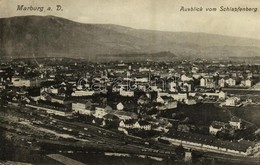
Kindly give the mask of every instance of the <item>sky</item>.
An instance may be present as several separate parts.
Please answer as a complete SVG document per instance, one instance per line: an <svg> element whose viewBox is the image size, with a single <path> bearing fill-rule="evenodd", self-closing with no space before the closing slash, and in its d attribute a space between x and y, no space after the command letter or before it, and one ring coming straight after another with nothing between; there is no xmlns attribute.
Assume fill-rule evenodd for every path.
<svg viewBox="0 0 260 165"><path fill-rule="evenodd" d="M114 24L126 26L139 29L144 29L179 32L183 31L188 32L200 32L218 34L234 36L260 39L260 0L0 0L0 17L5 17L29 15L52 15L65 18L79 22L86 23L91 23ZM221 6L225 7L239 7L258 8L256 12L225 12L219 11ZM44 7L46 12L32 11L17 11L17 5L23 5L27 7ZM196 7L200 7L204 8L202 12L195 11L191 12L180 11L182 6L185 8ZM214 7L218 10L214 12L207 12L205 8L211 8ZM61 5L63 10L64 11L56 11L56 5ZM46 11L47 7L52 7L52 11Z"/></svg>

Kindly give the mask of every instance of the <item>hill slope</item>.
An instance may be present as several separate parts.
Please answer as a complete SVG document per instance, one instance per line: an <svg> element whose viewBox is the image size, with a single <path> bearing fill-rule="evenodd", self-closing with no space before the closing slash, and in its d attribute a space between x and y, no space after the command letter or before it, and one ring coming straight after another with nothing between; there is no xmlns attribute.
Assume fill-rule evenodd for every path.
<svg viewBox="0 0 260 165"><path fill-rule="evenodd" d="M0 19L0 57L30 57L34 54L37 58L46 56L53 57L76 57L91 58L101 54L118 54L141 53L154 53L164 51L169 51L179 56L202 56L206 57L227 56L260 56L260 41L253 39L234 37L201 33L173 32L167 32L135 29L126 27L108 24L84 24L57 17L49 16L25 16L21 17L4 18Z"/></svg>

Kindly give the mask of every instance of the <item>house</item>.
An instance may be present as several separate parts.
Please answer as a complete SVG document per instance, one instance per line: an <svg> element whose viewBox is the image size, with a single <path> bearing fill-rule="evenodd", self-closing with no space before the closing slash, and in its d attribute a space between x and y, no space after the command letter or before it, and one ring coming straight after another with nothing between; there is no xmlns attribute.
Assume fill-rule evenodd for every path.
<svg viewBox="0 0 260 165"><path fill-rule="evenodd" d="M190 164L192 161L192 152L190 151L185 151L185 153L184 162L188 162Z"/></svg>
<svg viewBox="0 0 260 165"><path fill-rule="evenodd" d="M197 73L193 73L193 75L192 75L194 79L198 79L201 78L201 75Z"/></svg>
<svg viewBox="0 0 260 165"><path fill-rule="evenodd" d="M197 104L196 100L194 99L193 99L187 98L189 99L185 99L184 103L185 101L185 104L189 105L193 105Z"/></svg>
<svg viewBox="0 0 260 165"><path fill-rule="evenodd" d="M27 79L15 77L11 79L11 80L13 84L13 86L18 87L39 87L40 85L44 80L39 78L29 79Z"/></svg>
<svg viewBox="0 0 260 165"><path fill-rule="evenodd" d="M226 82L224 78L222 78L218 81L218 85L221 87L225 87L226 86Z"/></svg>
<svg viewBox="0 0 260 165"><path fill-rule="evenodd" d="M12 99L12 102L18 102L19 100L15 95Z"/></svg>
<svg viewBox="0 0 260 165"><path fill-rule="evenodd" d="M236 80L232 78L230 78L226 80L226 82L228 85L229 86L235 86L236 84Z"/></svg>
<svg viewBox="0 0 260 165"><path fill-rule="evenodd" d="M226 99L227 94L228 93L221 91L217 94L219 94L219 99Z"/></svg>
<svg viewBox="0 0 260 165"><path fill-rule="evenodd" d="M207 85L207 79L203 78L201 78L200 81L200 86L202 87L206 87Z"/></svg>
<svg viewBox="0 0 260 165"><path fill-rule="evenodd" d="M252 72L248 72L250 73L247 73L247 78L249 78L249 79L253 77L253 73Z"/></svg>
<svg viewBox="0 0 260 165"><path fill-rule="evenodd" d="M132 119L137 119L138 117L138 115L133 112L121 111L112 111L111 114L113 114L117 116L120 120L124 120L124 121Z"/></svg>
<svg viewBox="0 0 260 165"><path fill-rule="evenodd" d="M134 91L127 91L120 88L119 94L122 96L127 97L134 97Z"/></svg>
<svg viewBox="0 0 260 165"><path fill-rule="evenodd" d="M157 99L157 103L163 104L156 107L158 108L156 109L161 110L172 109L177 108L177 101L175 101L172 97L166 96L158 96Z"/></svg>
<svg viewBox="0 0 260 165"><path fill-rule="evenodd" d="M130 119L131 120L120 121L119 126L119 127L124 128L133 129L134 127L135 122L136 124L136 120Z"/></svg>
<svg viewBox="0 0 260 165"><path fill-rule="evenodd" d="M250 87L252 86L252 81L248 79L249 80L245 80L245 86Z"/></svg>
<svg viewBox="0 0 260 165"><path fill-rule="evenodd" d="M179 124L177 128L177 131L184 132L189 132L190 131L190 127L184 124Z"/></svg>
<svg viewBox="0 0 260 165"><path fill-rule="evenodd" d="M158 96L162 96L160 97L165 96L171 97L175 100L178 101L182 101L188 98L188 93L172 93L162 92L158 92Z"/></svg>
<svg viewBox="0 0 260 165"><path fill-rule="evenodd" d="M240 101L240 98L236 97L231 97L227 99L226 98L225 105L228 106L237 106Z"/></svg>
<svg viewBox="0 0 260 165"><path fill-rule="evenodd" d="M52 94L58 94L58 88L55 88L54 86L51 86L47 87L43 87L41 88L41 92L46 92Z"/></svg>
<svg viewBox="0 0 260 165"><path fill-rule="evenodd" d="M147 77L137 77L134 79L136 83L147 83L149 81Z"/></svg>
<svg viewBox="0 0 260 165"><path fill-rule="evenodd" d="M116 115L112 114L108 113L110 114L107 114L104 116L103 117L104 120L109 121L118 121L119 119Z"/></svg>
<svg viewBox="0 0 260 165"><path fill-rule="evenodd" d="M139 72L148 72L152 69L150 68L144 67L140 67L139 70Z"/></svg>
<svg viewBox="0 0 260 165"><path fill-rule="evenodd" d="M55 75L54 74L50 74L48 77L48 81L54 81L55 79Z"/></svg>
<svg viewBox="0 0 260 165"><path fill-rule="evenodd" d="M112 107L108 105L104 104L102 104L94 108L97 110L103 110L108 111L112 111ZM104 102L105 102L105 101L104 100Z"/></svg>
<svg viewBox="0 0 260 165"><path fill-rule="evenodd" d="M143 120L139 120L141 121L137 121L134 125L134 128L145 130L151 130L151 124L148 122Z"/></svg>
<svg viewBox="0 0 260 165"><path fill-rule="evenodd" d="M158 95L156 99L156 102L159 103L164 104L164 99L160 96Z"/></svg>
<svg viewBox="0 0 260 165"><path fill-rule="evenodd" d="M179 94L174 94L172 95L174 99L175 100L179 101L183 101L183 100L187 99L188 95L187 93L177 93Z"/></svg>
<svg viewBox="0 0 260 165"><path fill-rule="evenodd" d="M177 88L177 83L175 82L170 82L169 85L169 91L172 92L177 92L178 91Z"/></svg>
<svg viewBox="0 0 260 165"><path fill-rule="evenodd" d="M113 92L119 92L120 94L121 90L124 90L125 92L126 89L131 90L131 88L128 84L120 82L119 83L113 86L112 89Z"/></svg>
<svg viewBox="0 0 260 165"><path fill-rule="evenodd" d="M185 92L186 91L190 92L192 89L192 85L189 83L185 82L183 85L183 88L186 88Z"/></svg>
<svg viewBox="0 0 260 165"><path fill-rule="evenodd" d="M246 80L241 81L241 85L247 87L251 87L252 85L252 81L248 79Z"/></svg>
<svg viewBox="0 0 260 165"><path fill-rule="evenodd" d="M102 118L113 110L112 109L111 107L107 105L108 106L104 106L96 107L95 109L95 113L92 115L97 118Z"/></svg>
<svg viewBox="0 0 260 165"><path fill-rule="evenodd" d="M118 111L119 110L123 110L124 108L124 106L121 102L116 105Z"/></svg>
<svg viewBox="0 0 260 165"><path fill-rule="evenodd" d="M93 113L92 108L91 110L91 106L88 106L87 102L83 101L79 102L81 101L76 101L78 102L73 102L72 105L72 110L75 114L76 113L87 115L92 115Z"/></svg>
<svg viewBox="0 0 260 165"><path fill-rule="evenodd" d="M129 134L127 130L128 129L126 129L122 127L118 127L118 131L120 131L127 135Z"/></svg>
<svg viewBox="0 0 260 165"><path fill-rule="evenodd" d="M173 126L169 124L169 126L168 128L166 124L166 126L157 125L152 128L152 130L159 132L164 132L165 133L169 132L169 127L171 127Z"/></svg>
<svg viewBox="0 0 260 165"><path fill-rule="evenodd" d="M174 99L172 97L168 96L160 96L163 102L161 103L166 104L167 104L174 101Z"/></svg>
<svg viewBox="0 0 260 165"><path fill-rule="evenodd" d="M151 103L150 102L150 98L149 98L145 95L141 95L143 96L140 96L137 102L139 105L143 105Z"/></svg>
<svg viewBox="0 0 260 165"><path fill-rule="evenodd" d="M45 101L48 100L50 101L51 100L51 96L46 92L44 91L40 93L40 99Z"/></svg>
<svg viewBox="0 0 260 165"><path fill-rule="evenodd" d="M73 91L71 95L76 97L83 96L90 96L94 95L95 92L94 91L84 90L75 90L77 91Z"/></svg>
<svg viewBox="0 0 260 165"><path fill-rule="evenodd" d="M216 92L218 91L214 92L200 92L201 95L204 95L208 97L212 97L220 99L226 99L227 93L222 91ZM192 97L196 96L196 93L189 93L189 96L194 96Z"/></svg>
<svg viewBox="0 0 260 165"><path fill-rule="evenodd" d="M172 97L168 97L162 96L163 100L164 98L164 103L167 107L169 109L177 108L177 101L175 101Z"/></svg>
<svg viewBox="0 0 260 165"><path fill-rule="evenodd" d="M31 85L31 84L30 80L18 78L12 78L12 80L11 80L13 84L13 86L18 87L24 87L22 86L26 87L30 87Z"/></svg>
<svg viewBox="0 0 260 165"><path fill-rule="evenodd" d="M54 95L52 96L51 97L51 102L55 103L54 102L61 104L69 104L70 102L66 97Z"/></svg>
<svg viewBox="0 0 260 165"><path fill-rule="evenodd" d="M60 86L58 88L58 95L62 96L66 96L67 91L67 87L64 85ZM62 82L62 84L63 84L63 83Z"/></svg>
<svg viewBox="0 0 260 165"><path fill-rule="evenodd" d="M209 132L210 134L215 135L220 131L221 131L225 128L227 124L223 122L217 121L213 121L209 128Z"/></svg>
<svg viewBox="0 0 260 165"><path fill-rule="evenodd" d="M211 88L215 88L216 85L213 79L214 78L208 78L204 77L206 78L201 78L200 81L200 86L203 87Z"/></svg>
<svg viewBox="0 0 260 165"><path fill-rule="evenodd" d="M191 77L189 77L183 74L182 76L181 74L181 81L183 81L184 82L193 80L193 78Z"/></svg>
<svg viewBox="0 0 260 165"><path fill-rule="evenodd" d="M97 118L102 118L109 113L107 112L109 111L101 110L96 109L94 114L92 115Z"/></svg>
<svg viewBox="0 0 260 165"><path fill-rule="evenodd" d="M5 89L5 87L4 83L0 82L0 89Z"/></svg>
<svg viewBox="0 0 260 165"><path fill-rule="evenodd" d="M242 129L241 124L242 124L242 120L234 116L234 118L233 116L229 122L230 126L235 129Z"/></svg>
<svg viewBox="0 0 260 165"><path fill-rule="evenodd" d="M30 96L31 99L36 102L37 100L38 102L41 98L41 96Z"/></svg>

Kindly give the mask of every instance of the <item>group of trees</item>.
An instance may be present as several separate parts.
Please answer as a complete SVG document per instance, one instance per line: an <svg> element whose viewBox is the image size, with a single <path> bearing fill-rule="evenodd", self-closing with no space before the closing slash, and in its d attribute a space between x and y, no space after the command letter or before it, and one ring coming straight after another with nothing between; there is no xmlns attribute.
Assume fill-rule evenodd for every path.
<svg viewBox="0 0 260 165"><path fill-rule="evenodd" d="M5 160L9 160L11 156L11 154L15 152L15 149L12 143L6 139L5 135L3 130L0 129L0 160L5 161Z"/></svg>

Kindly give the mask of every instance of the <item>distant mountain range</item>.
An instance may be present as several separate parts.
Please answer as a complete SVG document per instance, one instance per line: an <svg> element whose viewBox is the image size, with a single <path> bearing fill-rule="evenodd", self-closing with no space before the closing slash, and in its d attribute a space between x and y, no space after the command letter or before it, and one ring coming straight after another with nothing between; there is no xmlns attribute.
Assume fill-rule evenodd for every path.
<svg viewBox="0 0 260 165"><path fill-rule="evenodd" d="M38 57L63 57L94 58L98 56L120 55L124 58L133 54L140 54L145 55L149 54L150 59L159 52L163 52L169 55L175 56L214 57L219 57L235 56L240 57L251 56L260 56L260 40L219 35L202 33L176 32L170 32L147 30L137 29L121 26L109 24L86 24L74 22L66 19L52 16L20 16L22 17L0 18L0 57L24 58L33 56Z"/></svg>

